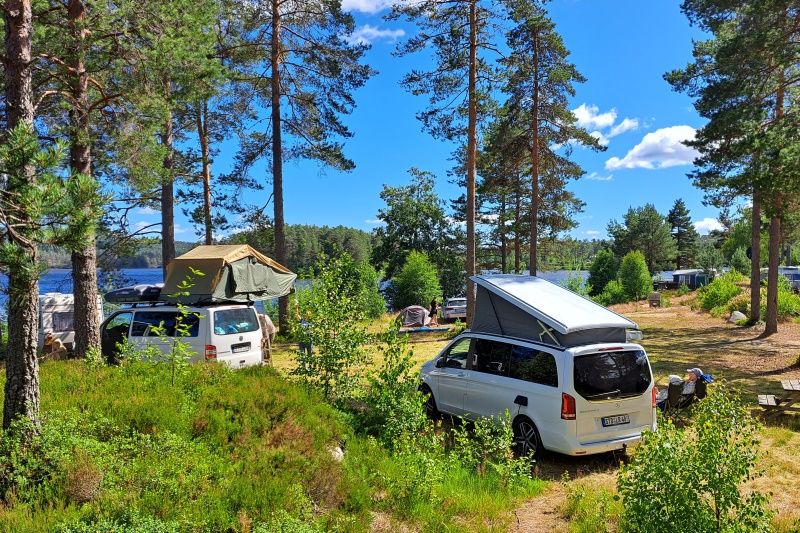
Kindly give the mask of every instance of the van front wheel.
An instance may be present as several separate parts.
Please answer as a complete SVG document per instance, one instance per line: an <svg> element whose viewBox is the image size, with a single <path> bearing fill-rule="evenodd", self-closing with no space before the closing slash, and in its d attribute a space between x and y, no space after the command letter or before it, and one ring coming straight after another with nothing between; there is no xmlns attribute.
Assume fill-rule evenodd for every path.
<svg viewBox="0 0 800 533"><path fill-rule="evenodd" d="M526 456L532 454L539 456L543 450L538 430L532 420L524 416L520 416L515 419L512 426L516 450L516 453L521 456Z"/></svg>

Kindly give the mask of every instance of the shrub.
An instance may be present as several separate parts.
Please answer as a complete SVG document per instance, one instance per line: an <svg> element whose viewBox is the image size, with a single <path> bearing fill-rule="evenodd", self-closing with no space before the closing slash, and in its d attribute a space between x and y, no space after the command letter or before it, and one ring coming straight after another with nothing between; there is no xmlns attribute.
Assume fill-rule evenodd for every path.
<svg viewBox="0 0 800 533"><path fill-rule="evenodd" d="M730 268L744 275L749 275L751 270L751 260L747 256L744 248L740 247L735 250L730 260Z"/></svg>
<svg viewBox="0 0 800 533"><path fill-rule="evenodd" d="M681 283L676 292L678 296L683 296L687 294L689 294L690 290L688 286L684 283Z"/></svg>
<svg viewBox="0 0 800 533"><path fill-rule="evenodd" d="M741 288L736 284L741 275L734 272L725 274L716 278L710 283L698 290L700 307L706 311L710 311L715 308L724 308L733 298L741 293Z"/></svg>
<svg viewBox="0 0 800 533"><path fill-rule="evenodd" d="M590 294L595 295L599 295L610 281L616 280L619 267L619 259L609 250L599 250L589 268L589 276L587 283L590 288Z"/></svg>
<svg viewBox="0 0 800 533"><path fill-rule="evenodd" d="M562 509L562 513L570 522L569 532L574 533L604 533L617 530L612 526L621 514L622 508L620 503L609 490L599 487L594 487L582 482L576 482L568 490L566 501Z"/></svg>
<svg viewBox="0 0 800 533"><path fill-rule="evenodd" d="M437 269L423 252L411 251L408 256L404 265L393 279L390 289L392 304L395 309L400 309L410 305L420 305L427 306L432 299L441 297L441 289Z"/></svg>
<svg viewBox="0 0 800 533"><path fill-rule="evenodd" d="M755 476L755 464L758 454L757 425L738 398L728 392L723 384L718 384L696 408L694 424L684 429L677 428L669 421L659 427L659 431L646 433L631 462L619 469L618 484L624 507L623 514L625 529L633 532L672 531L679 523L681 531L712 532L732 531L743 532L768 532L770 524L770 513L766 510L767 497L757 491L744 495L739 488L743 482Z"/></svg>
<svg viewBox="0 0 800 533"><path fill-rule="evenodd" d="M750 297L749 293L741 293L733 298L728 302L726 311L729 314L735 311L738 311L748 316L750 315Z"/></svg>
<svg viewBox="0 0 800 533"><path fill-rule="evenodd" d="M624 303L628 300L626 296L625 291L621 283L616 280L611 280L606 286L601 294L595 298L598 303L606 306Z"/></svg>
<svg viewBox="0 0 800 533"><path fill-rule="evenodd" d="M638 251L632 251L625 255L621 263L619 271L619 280L623 288L625 295L628 300L641 300L646 298L649 293L653 291L653 282L647 267L644 255Z"/></svg>
<svg viewBox="0 0 800 533"><path fill-rule="evenodd" d="M778 315L779 319L788 320L800 316L800 295L794 293L792 289L790 281L784 275L778 275L777 307ZM766 316L766 307L767 303L766 292L762 289L761 308L762 316Z"/></svg>
<svg viewBox="0 0 800 533"><path fill-rule="evenodd" d="M303 318L308 321L308 327L300 330L300 337L303 342L312 344L314 353L298 352L297 365L293 374L301 377L307 384L320 389L326 398L334 403L343 401L351 397L360 378L359 370L368 361L364 348L367 339L366 330L358 323L364 316L358 279L350 275L355 265L347 253L329 260L321 256L318 265L318 275L304 302Z"/></svg>
<svg viewBox="0 0 800 533"><path fill-rule="evenodd" d="M571 271L568 275L566 279L561 282L561 286L573 292L582 296L587 296L591 293L592 289L591 285L589 284L581 273L577 271Z"/></svg>

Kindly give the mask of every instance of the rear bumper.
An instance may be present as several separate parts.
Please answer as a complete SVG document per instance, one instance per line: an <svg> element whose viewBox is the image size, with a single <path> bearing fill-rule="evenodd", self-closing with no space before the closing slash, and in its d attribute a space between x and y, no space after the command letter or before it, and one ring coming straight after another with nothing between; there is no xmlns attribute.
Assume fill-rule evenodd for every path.
<svg viewBox="0 0 800 533"><path fill-rule="evenodd" d="M591 455L626 449L635 448L640 443L642 432L649 430L655 431L656 427L654 423L653 426L648 426L640 427L638 431L632 431L626 435L607 440L584 442L580 442L574 438L559 438L549 446L547 441L542 439L546 449L567 455L576 456L580 456Z"/></svg>

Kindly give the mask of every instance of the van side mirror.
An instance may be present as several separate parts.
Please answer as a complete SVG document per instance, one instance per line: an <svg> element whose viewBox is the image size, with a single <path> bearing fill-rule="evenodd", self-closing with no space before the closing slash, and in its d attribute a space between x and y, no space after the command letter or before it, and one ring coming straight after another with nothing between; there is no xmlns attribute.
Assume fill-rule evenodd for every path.
<svg viewBox="0 0 800 533"><path fill-rule="evenodd" d="M445 367L445 359L444 357L440 357L440 358L436 360L435 365L436 368L441 368Z"/></svg>

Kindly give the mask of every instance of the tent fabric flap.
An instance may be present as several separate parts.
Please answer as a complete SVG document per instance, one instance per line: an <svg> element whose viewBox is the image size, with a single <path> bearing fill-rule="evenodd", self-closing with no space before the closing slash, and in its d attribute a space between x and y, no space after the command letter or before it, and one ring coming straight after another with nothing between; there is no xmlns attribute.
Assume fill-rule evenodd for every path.
<svg viewBox="0 0 800 533"><path fill-rule="evenodd" d="M273 299L287 294L292 290L296 275L283 266L247 245L202 245L177 258L168 265L166 279L162 293L167 301L188 304L230 302L249 302ZM180 282L191 278L192 287L188 289L189 294L178 295ZM202 276L195 275L193 271L203 272Z"/></svg>
<svg viewBox="0 0 800 533"><path fill-rule="evenodd" d="M611 311L562 287L533 276L498 275L494 276L475 276L471 278L477 285L476 310L470 330L526 339L562 347L567 347L606 342L626 342L626 330L639 328L634 322Z"/></svg>

